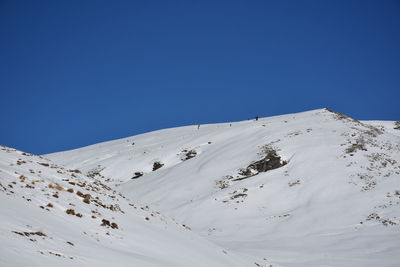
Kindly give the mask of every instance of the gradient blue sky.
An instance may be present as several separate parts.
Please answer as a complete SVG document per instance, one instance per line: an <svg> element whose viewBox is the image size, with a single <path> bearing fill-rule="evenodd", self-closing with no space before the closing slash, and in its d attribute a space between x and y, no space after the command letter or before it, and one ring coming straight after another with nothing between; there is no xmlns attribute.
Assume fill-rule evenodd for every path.
<svg viewBox="0 0 400 267"><path fill-rule="evenodd" d="M0 0L0 124L0 144L39 154L65 150L162 128L193 124L242 120L257 116L268 116L328 107L359 119L400 120L400 1L394 1L185 1L32 1Z"/></svg>

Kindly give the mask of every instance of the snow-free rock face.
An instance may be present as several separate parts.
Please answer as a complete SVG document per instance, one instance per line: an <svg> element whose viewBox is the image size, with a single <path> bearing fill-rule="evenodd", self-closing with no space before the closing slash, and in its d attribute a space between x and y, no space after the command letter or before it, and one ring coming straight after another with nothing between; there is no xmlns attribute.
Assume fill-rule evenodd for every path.
<svg viewBox="0 0 400 267"><path fill-rule="evenodd" d="M133 201L138 201L158 210L191 228L194 232L223 247L239 253L245 257L267 259L256 264L270 265L268 261L286 266L398 266L400 259L400 158L400 133L395 122L361 122L327 109L241 122L184 127L162 130L46 156L56 162L85 173L96 171L103 176L116 191L121 192ZM153 171L155 162L163 163L162 167ZM196 151L187 160L184 156L188 151ZM144 174L135 178L135 173Z"/></svg>
<svg viewBox="0 0 400 267"><path fill-rule="evenodd" d="M97 171L92 170L85 176L80 170L65 168L45 158L6 147L0 145L0 266L136 266L186 266L248 266L254 262L246 261L232 253L192 233L189 227L164 216L148 207L130 200L107 184L104 177Z"/></svg>

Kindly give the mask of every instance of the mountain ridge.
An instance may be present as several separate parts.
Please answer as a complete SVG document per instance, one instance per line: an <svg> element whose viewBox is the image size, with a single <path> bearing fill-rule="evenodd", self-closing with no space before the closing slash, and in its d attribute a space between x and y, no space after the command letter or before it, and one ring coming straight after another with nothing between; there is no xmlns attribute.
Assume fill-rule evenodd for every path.
<svg viewBox="0 0 400 267"><path fill-rule="evenodd" d="M92 145L69 151L43 155L56 164L71 170L78 169L87 179L96 178L134 203L141 203L178 222L186 230L238 257L245 263L237 263L241 266L275 266L397 266L399 260L400 214L400 130L396 129L396 122L384 121L359 121L329 109L319 109L299 113L228 123L186 126L155 131L148 133Z"/></svg>

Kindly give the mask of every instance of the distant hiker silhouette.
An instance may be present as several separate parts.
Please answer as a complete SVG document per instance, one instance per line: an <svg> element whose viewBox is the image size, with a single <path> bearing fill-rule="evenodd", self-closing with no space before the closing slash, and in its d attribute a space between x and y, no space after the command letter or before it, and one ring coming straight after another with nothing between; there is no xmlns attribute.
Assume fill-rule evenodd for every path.
<svg viewBox="0 0 400 267"><path fill-rule="evenodd" d="M259 117L257 116L256 115L255 120L258 121Z"/></svg>

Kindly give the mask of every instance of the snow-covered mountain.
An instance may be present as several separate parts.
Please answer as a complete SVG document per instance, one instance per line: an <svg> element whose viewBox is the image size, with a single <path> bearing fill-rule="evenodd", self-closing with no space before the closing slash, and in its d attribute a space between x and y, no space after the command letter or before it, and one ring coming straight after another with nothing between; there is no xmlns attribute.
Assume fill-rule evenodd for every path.
<svg viewBox="0 0 400 267"><path fill-rule="evenodd" d="M102 176L94 172L84 175L79 170L64 168L47 159L6 147L0 146L0 266L141 266L151 267L166 266L172 267L179 266L249 266L251 262L193 233L189 227L165 216L149 207L130 200L109 186Z"/></svg>
<svg viewBox="0 0 400 267"><path fill-rule="evenodd" d="M128 261L138 266L227 266L399 266L400 259L400 123L383 121L358 121L326 108L301 113L230 123L191 126L162 130L64 152L46 155L42 158L5 148L1 152L2 213L1 224L2 248L0 255L5 266L21 265L25 262L48 262L85 265L110 264L126 266ZM65 213L69 208L84 216L80 217ZM41 237L30 234L38 231L47 235ZM118 229L112 229L112 221L118 225ZM105 207L96 202L97 195ZM104 226L103 218L111 223ZM119 208L108 209L117 203ZM73 246L65 242L81 243ZM52 196L57 191L58 199Z"/></svg>

